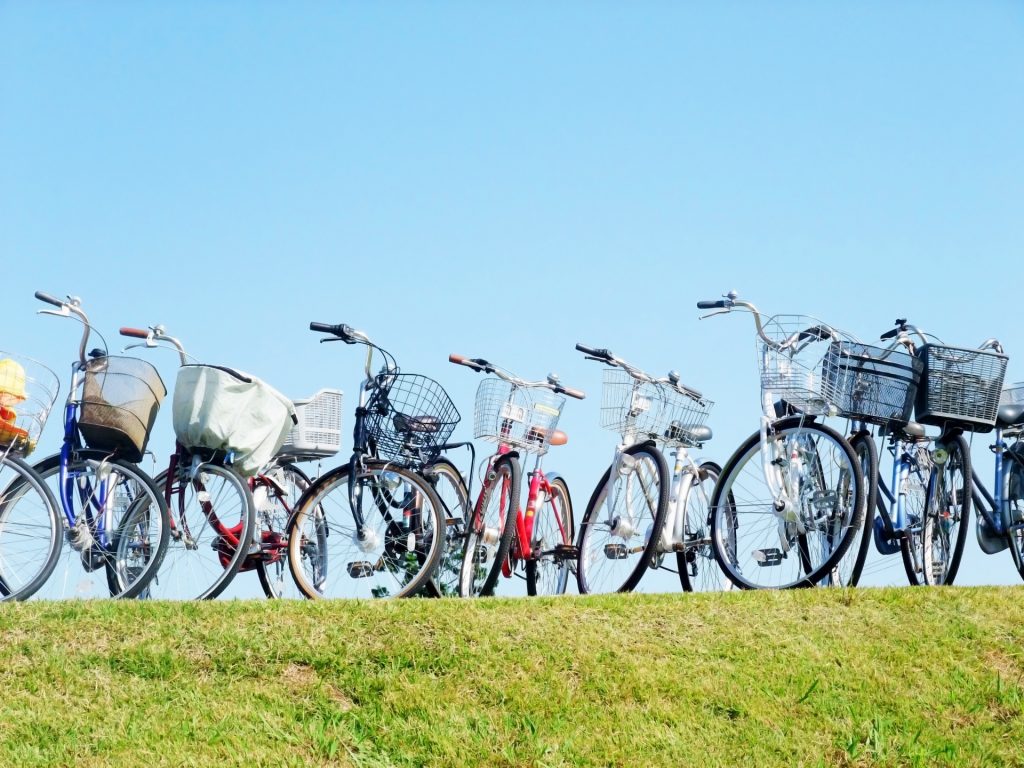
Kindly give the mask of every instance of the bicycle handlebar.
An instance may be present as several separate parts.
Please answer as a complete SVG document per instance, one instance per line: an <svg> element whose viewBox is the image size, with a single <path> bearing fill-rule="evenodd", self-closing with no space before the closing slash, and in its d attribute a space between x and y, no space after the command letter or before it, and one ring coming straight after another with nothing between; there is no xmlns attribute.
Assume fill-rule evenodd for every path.
<svg viewBox="0 0 1024 768"><path fill-rule="evenodd" d="M119 330L120 335L135 338L148 339L150 335L149 331L141 329L128 327L121 327Z"/></svg>
<svg viewBox="0 0 1024 768"><path fill-rule="evenodd" d="M560 392L568 396L576 399L581 400L585 399L585 393L581 390L572 389L570 388L559 387L555 389L556 392Z"/></svg>
<svg viewBox="0 0 1024 768"><path fill-rule="evenodd" d="M563 394L581 400L586 398L583 391L565 387L558 382L557 377L551 373L545 381L527 381L481 358L469 358L463 355L451 353L449 357L449 362L467 367L477 372L482 372L495 375L500 379L518 387L529 388L545 388L559 394Z"/></svg>
<svg viewBox="0 0 1024 768"><path fill-rule="evenodd" d="M614 355L607 349L601 348L591 348L577 342L575 349L590 357L596 358L597 359L610 361L614 359Z"/></svg>
<svg viewBox="0 0 1024 768"><path fill-rule="evenodd" d="M730 306L726 300L722 299L720 300L703 300L697 302L697 309L726 309Z"/></svg>
<svg viewBox="0 0 1024 768"><path fill-rule="evenodd" d="M39 300L57 307L63 307L63 302L53 296L41 291L35 291L34 296Z"/></svg>

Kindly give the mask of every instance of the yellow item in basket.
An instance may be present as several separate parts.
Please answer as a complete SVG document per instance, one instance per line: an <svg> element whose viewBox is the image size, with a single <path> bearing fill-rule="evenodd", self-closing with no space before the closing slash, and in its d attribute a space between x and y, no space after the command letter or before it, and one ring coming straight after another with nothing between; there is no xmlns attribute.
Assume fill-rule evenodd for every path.
<svg viewBox="0 0 1024 768"><path fill-rule="evenodd" d="M29 452L35 447L33 442L29 440L29 435L27 430L20 428L15 425L17 414L14 410L6 407L0 406L0 446L5 446L19 444Z"/></svg>
<svg viewBox="0 0 1024 768"><path fill-rule="evenodd" d="M0 406L8 406L26 400L26 378L24 368L14 360L9 358L0 360Z"/></svg>

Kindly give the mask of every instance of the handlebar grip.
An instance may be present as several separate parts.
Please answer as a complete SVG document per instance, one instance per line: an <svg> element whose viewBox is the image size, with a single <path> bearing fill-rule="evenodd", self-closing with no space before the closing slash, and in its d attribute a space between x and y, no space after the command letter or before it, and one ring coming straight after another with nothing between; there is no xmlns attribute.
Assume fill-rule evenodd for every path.
<svg viewBox="0 0 1024 768"><path fill-rule="evenodd" d="M723 309L727 308L727 302L723 299L719 300L705 300L697 302L697 309Z"/></svg>
<svg viewBox="0 0 1024 768"><path fill-rule="evenodd" d="M576 399L581 400L585 399L586 395L582 390L578 390L569 388L561 388L561 390L566 396L572 397Z"/></svg>
<svg viewBox="0 0 1024 768"><path fill-rule="evenodd" d="M612 355L609 350L605 349L592 348L579 343L577 343L574 348L588 356L605 359L610 359Z"/></svg>
<svg viewBox="0 0 1024 768"><path fill-rule="evenodd" d="M329 333L334 334L339 327L339 326L317 322L310 322L309 327L311 331L323 333Z"/></svg>
<svg viewBox="0 0 1024 768"><path fill-rule="evenodd" d="M900 330L896 328L894 328L888 331L887 331L880 336L880 340L886 340L891 339L896 337L899 331Z"/></svg>
<svg viewBox="0 0 1024 768"><path fill-rule="evenodd" d="M39 300L57 307L63 307L63 302L56 298L44 292L36 291L33 296Z"/></svg>
<svg viewBox="0 0 1024 768"><path fill-rule="evenodd" d="M452 364L467 365L467 359L465 356L456 354L450 354L448 359Z"/></svg>
<svg viewBox="0 0 1024 768"><path fill-rule="evenodd" d="M128 327L121 327L119 330L120 335L130 337L145 339L149 338L149 331L146 330Z"/></svg>

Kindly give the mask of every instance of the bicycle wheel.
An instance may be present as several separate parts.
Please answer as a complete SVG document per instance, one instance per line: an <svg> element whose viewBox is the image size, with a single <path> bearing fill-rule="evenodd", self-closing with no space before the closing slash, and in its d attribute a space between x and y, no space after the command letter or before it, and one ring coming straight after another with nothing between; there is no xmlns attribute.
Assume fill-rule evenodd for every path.
<svg viewBox="0 0 1024 768"><path fill-rule="evenodd" d="M441 503L446 520L444 550L434 578L433 595L442 597L458 596L460 576L466 540L466 521L469 507L468 490L460 472L448 459L439 459L430 466L426 474L431 481Z"/></svg>
<svg viewBox="0 0 1024 768"><path fill-rule="evenodd" d="M969 448L962 435L943 439L933 453L933 464L928 486L928 502L920 541L922 545L921 556L923 582L928 585L949 585L954 583L962 556L969 524L971 503L971 468Z"/></svg>
<svg viewBox="0 0 1024 768"><path fill-rule="evenodd" d="M677 565L682 589L687 592L719 591L732 588L732 583L722 570L715 559L711 539L710 503L714 488L721 474L721 469L715 462L705 461L700 464L698 475L694 479L683 502L683 538L686 548L677 554Z"/></svg>
<svg viewBox="0 0 1024 768"><path fill-rule="evenodd" d="M25 600L43 585L54 569L60 552L63 527L57 502L44 481L29 465L19 458L9 455L0 457L0 557L0 601Z"/></svg>
<svg viewBox="0 0 1024 768"><path fill-rule="evenodd" d="M459 581L459 593L461 597L488 596L493 593L503 565L507 562L515 529L521 489L521 468L515 456L505 455L497 459L488 470L484 484L467 528Z"/></svg>
<svg viewBox="0 0 1024 768"><path fill-rule="evenodd" d="M301 497L288 529L289 564L298 589L308 598L374 598L407 597L420 591L433 575L443 549L444 519L436 493L423 477L408 470L380 462L367 462L349 485L350 465L344 465L329 472L313 483ZM356 522L357 511L362 520L362 536Z"/></svg>
<svg viewBox="0 0 1024 768"><path fill-rule="evenodd" d="M578 535L577 579L580 593L632 591L652 564L664 524L670 493L669 483L670 473L664 456L651 442L629 446L603 475L590 498Z"/></svg>
<svg viewBox="0 0 1024 768"><path fill-rule="evenodd" d="M856 586L862 574L872 536L872 531L878 491L878 458L877 449L873 438L868 432L860 432L852 436L849 442L859 462L864 478L865 500L864 524L856 529L851 542L845 553L835 565L822 579L821 586Z"/></svg>
<svg viewBox="0 0 1024 768"><path fill-rule="evenodd" d="M244 561L241 570L245 570L250 560L266 596L272 599L299 598L303 596L298 590L287 563L287 529L289 521L302 495L311 484L309 477L297 466L287 463L259 475L252 480L257 525L255 536L260 545L260 552L252 555Z"/></svg>
<svg viewBox="0 0 1024 768"><path fill-rule="evenodd" d="M73 452L68 462L65 483L66 498L70 501L76 524L65 531L64 541L53 574L33 596L61 599L106 597L129 598L144 596L147 587L161 566L168 544L169 520L166 502L149 476L137 466L109 456L101 451L82 449ZM60 457L58 453L43 460L33 467L57 499L61 498Z"/></svg>
<svg viewBox="0 0 1024 768"><path fill-rule="evenodd" d="M531 546L531 556L525 563L527 589L529 596L539 596L565 594L572 558L568 553L574 539L572 505L567 485L564 479L558 476L549 479L552 492L549 497L538 500L534 516Z"/></svg>
<svg viewBox="0 0 1024 768"><path fill-rule="evenodd" d="M167 483L171 484L169 499L171 527L166 556L159 572L147 589L147 596L159 599L214 599L225 589L238 572L241 562L249 552L253 541L254 513L253 499L246 482L232 468L211 463L201 463L194 471L189 463L179 463L173 476L164 471L155 480L164 498L168 498Z"/></svg>
<svg viewBox="0 0 1024 768"><path fill-rule="evenodd" d="M923 584L923 566L920 558L924 548L922 539L928 504L929 486L933 463L931 450L924 444L919 444L914 453L903 488L906 527L900 540L900 552L908 582L912 586Z"/></svg>
<svg viewBox="0 0 1024 768"><path fill-rule="evenodd" d="M750 436L729 459L712 497L712 542L717 560L734 584L745 589L802 587L815 585L841 559L863 521L864 480L859 461L847 441L830 427L798 418L779 421L770 426L764 446L759 431Z"/></svg>

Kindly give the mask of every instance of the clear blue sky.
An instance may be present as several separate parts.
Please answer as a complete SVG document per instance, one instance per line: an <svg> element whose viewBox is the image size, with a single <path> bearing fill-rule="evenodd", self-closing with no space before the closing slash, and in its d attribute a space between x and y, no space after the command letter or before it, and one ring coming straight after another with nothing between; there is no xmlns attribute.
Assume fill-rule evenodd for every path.
<svg viewBox="0 0 1024 768"><path fill-rule="evenodd" d="M1024 240L1024 4L1009 2L715 3L17 3L0 0L0 246L6 313L1 347L35 355L65 375L78 338L70 323L34 316L33 290L77 294L115 349L118 325L164 322L200 359L249 369L296 398L330 384L355 393L360 355L343 345L317 346L308 321L350 322L393 351L405 369L430 374L448 386L469 431L477 376L445 363L449 351L483 356L533 378L553 369L592 397L568 404L563 421L571 443L547 458L568 476L579 517L616 440L597 426L601 370L571 350L577 340L605 347L657 373L673 368L717 401L708 455L722 462L757 423L759 408L752 325L743 315L698 322L694 302L734 288L770 312L807 312L868 338L904 315L953 343L972 344L997 334L1011 353L1024 353L1024 334L1013 302ZM972 534L962 582L1019 582L1007 555L980 556ZM162 455L171 445L168 412L151 443ZM40 455L57 446L58 418L51 420ZM974 454L988 475L990 462L981 437ZM175 360L156 358L170 384ZM1011 361L1010 378L1024 379L1021 364Z"/></svg>

